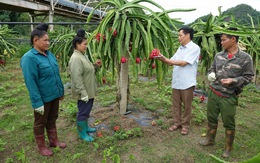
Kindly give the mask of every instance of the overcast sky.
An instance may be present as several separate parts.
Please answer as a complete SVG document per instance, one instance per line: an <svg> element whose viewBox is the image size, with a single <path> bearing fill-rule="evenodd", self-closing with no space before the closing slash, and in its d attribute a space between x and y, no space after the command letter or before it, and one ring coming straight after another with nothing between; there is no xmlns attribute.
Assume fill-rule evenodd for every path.
<svg viewBox="0 0 260 163"><path fill-rule="evenodd" d="M175 12L170 14L171 19L172 18L181 18L181 21L185 22L185 24L191 23L195 20L200 17L208 14L211 13L214 15L218 15L218 6L222 6L221 12L222 10L222 12L232 7L234 7L240 4L247 4L258 11L260 11L260 0L152 0L162 6L163 8L167 10L172 9L179 9L177 8L185 9L196 8L196 10L195 11L187 12ZM161 10L157 8L152 5L151 6L146 3L140 3L143 5L150 8L154 11L159 11Z"/></svg>

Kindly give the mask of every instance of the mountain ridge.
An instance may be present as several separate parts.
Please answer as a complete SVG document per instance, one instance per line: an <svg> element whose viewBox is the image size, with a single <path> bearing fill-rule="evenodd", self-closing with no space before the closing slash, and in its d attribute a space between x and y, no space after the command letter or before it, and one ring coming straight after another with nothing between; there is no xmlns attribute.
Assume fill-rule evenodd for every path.
<svg viewBox="0 0 260 163"><path fill-rule="evenodd" d="M254 24L254 25L258 25L260 22L260 12L255 9L253 9L250 5L244 4L240 4L236 6L228 9L222 12L223 15L232 14L235 18L236 22L237 20L239 24L243 25L247 25L251 26L251 21L249 15L252 17ZM205 22L210 15L211 14L209 14L205 15L198 18L193 22L189 24L193 24L195 23L200 19ZM225 21L230 21L231 17L230 16L226 18Z"/></svg>

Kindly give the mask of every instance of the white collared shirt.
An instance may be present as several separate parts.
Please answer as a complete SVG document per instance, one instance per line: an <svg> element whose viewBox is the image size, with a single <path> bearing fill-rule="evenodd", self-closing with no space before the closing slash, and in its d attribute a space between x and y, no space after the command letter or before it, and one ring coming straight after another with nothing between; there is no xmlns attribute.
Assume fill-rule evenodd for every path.
<svg viewBox="0 0 260 163"><path fill-rule="evenodd" d="M191 87L196 85L196 80L198 64L200 52L200 47L191 41L186 45L184 46L180 46L177 51L173 56L171 59L172 60L180 60L188 62L188 64L182 67L180 66L175 66L173 67L172 80L172 88L177 89L184 90Z"/></svg>

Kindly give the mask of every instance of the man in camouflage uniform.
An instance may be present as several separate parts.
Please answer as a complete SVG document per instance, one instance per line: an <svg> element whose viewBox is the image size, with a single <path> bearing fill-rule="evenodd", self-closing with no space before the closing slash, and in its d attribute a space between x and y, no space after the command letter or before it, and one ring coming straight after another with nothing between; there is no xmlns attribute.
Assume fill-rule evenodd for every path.
<svg viewBox="0 0 260 163"><path fill-rule="evenodd" d="M253 64L251 56L244 52L239 49L238 44L238 36L231 35L225 34L221 34L221 44L224 50L216 55L209 71L208 80L211 82L208 96L207 111L208 126L207 139L199 142L202 146L214 145L217 130L218 122L218 117L220 113L222 117L223 125L226 130L226 136L225 149L222 155L224 157L229 157L235 135L235 121L236 107L238 103L238 95L242 92L242 88L246 85L250 83L253 78L254 74L253 69ZM237 30L234 28L229 28L229 30Z"/></svg>

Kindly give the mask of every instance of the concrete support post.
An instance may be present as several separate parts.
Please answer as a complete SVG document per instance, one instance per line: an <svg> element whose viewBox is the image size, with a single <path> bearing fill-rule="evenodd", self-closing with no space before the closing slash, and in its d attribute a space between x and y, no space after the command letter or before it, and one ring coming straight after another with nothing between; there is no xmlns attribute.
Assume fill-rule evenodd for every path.
<svg viewBox="0 0 260 163"><path fill-rule="evenodd" d="M32 23L34 22L34 16L31 14L29 14L31 24ZM34 29L34 28L33 24L29 25L31 26L31 31L35 30Z"/></svg>
<svg viewBox="0 0 260 163"><path fill-rule="evenodd" d="M49 11L49 23L53 23L53 11ZM54 26L52 25L54 24L50 24L49 27L50 31L53 31Z"/></svg>
<svg viewBox="0 0 260 163"><path fill-rule="evenodd" d="M49 23L53 23L54 7L54 3L53 0L51 0L50 3L51 9L50 7L49 16ZM50 24L49 27L50 31L53 31L54 26L52 25L54 24Z"/></svg>

